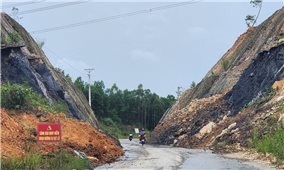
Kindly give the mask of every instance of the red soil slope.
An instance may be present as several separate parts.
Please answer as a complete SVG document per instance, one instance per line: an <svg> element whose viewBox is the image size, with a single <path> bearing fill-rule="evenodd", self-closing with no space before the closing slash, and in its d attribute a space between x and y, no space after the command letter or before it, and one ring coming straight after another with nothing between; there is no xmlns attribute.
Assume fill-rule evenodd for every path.
<svg viewBox="0 0 284 170"><path fill-rule="evenodd" d="M97 129L91 126L89 123L68 118L63 114L41 113L34 113L5 110L6 109L1 109L1 154L2 158L15 157L20 157L26 154L31 148L43 154L51 152L55 152L60 149L75 150L83 152L87 155L94 165L111 162L118 158L119 156L123 155L123 151L115 139L101 132ZM36 126L38 122L61 122L62 140L60 144L49 143L47 144L37 144L36 137Z"/></svg>

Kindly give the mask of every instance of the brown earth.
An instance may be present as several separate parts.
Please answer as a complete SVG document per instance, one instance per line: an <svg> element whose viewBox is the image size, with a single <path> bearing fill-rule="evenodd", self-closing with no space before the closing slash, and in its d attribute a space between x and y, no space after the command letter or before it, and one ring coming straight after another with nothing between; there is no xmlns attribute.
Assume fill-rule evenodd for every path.
<svg viewBox="0 0 284 170"><path fill-rule="evenodd" d="M122 148L118 144L116 140L93 127L89 123L82 121L78 121L74 119L68 118L63 114L56 114L39 112L37 113L25 112L1 109L1 154L2 158L17 157L23 156L32 149L40 153L45 154L58 151L61 149L66 149L73 152L73 150L84 152L91 161L94 166L104 163L112 162L124 154ZM36 137L36 127L39 122L61 122L62 140L60 144L53 143L37 144Z"/></svg>

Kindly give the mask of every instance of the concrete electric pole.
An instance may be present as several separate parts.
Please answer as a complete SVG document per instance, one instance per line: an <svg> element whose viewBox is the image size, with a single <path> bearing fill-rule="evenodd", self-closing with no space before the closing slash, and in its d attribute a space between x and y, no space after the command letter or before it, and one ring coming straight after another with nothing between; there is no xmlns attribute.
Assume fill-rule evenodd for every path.
<svg viewBox="0 0 284 170"><path fill-rule="evenodd" d="M88 74L87 72L88 77L89 81L88 79L89 87L89 96L88 94L89 100L89 104L91 107L91 72L95 69L91 68L87 68L89 69L83 69L88 72Z"/></svg>

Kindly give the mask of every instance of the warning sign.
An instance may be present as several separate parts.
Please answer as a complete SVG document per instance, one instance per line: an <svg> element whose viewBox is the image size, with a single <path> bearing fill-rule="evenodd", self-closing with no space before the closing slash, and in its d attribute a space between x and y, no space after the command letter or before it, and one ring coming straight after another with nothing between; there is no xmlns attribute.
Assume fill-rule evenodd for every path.
<svg viewBox="0 0 284 170"><path fill-rule="evenodd" d="M61 140L61 125L58 123L38 123L37 126L37 141L40 142L60 142Z"/></svg>

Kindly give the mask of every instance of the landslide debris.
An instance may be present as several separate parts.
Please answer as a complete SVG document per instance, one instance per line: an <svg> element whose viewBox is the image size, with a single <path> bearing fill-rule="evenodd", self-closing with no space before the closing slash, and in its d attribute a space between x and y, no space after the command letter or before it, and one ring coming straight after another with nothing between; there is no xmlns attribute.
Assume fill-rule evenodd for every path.
<svg viewBox="0 0 284 170"><path fill-rule="evenodd" d="M80 121L66 117L63 113L59 114L40 112L35 113L31 112L26 112L15 110L9 110L1 109L1 159L14 158L22 157L28 154L31 149L38 154L45 155L58 152L63 149L67 150L71 152L78 151L85 153L94 167L95 166L105 163L109 163L115 161L119 157L123 155L123 151L121 146L117 145L117 141L111 137L101 132L88 123L89 122ZM38 122L46 122L61 123L62 139L61 143L47 143L37 144L37 132L36 128Z"/></svg>
<svg viewBox="0 0 284 170"><path fill-rule="evenodd" d="M207 74L201 82L196 87L186 90L178 100L164 115L152 134L151 142L159 144L172 144L176 146L196 148L218 148L222 151L235 151L244 147L250 147L256 144L256 139L260 140L268 134L273 134L275 130L283 127L284 95L283 83L284 73L284 7L276 12L269 18L257 27L248 29L248 31L240 36L233 46L217 63Z"/></svg>

